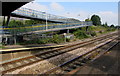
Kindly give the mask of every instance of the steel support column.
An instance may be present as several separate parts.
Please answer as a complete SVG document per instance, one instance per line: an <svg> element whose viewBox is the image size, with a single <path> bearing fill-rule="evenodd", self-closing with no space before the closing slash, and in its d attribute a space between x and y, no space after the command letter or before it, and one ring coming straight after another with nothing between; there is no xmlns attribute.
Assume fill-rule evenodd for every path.
<svg viewBox="0 0 120 76"><path fill-rule="evenodd" d="M8 26L10 20L10 16L11 15L7 16L7 19L6 26Z"/></svg>
<svg viewBox="0 0 120 76"><path fill-rule="evenodd" d="M88 30L88 26L86 26L86 33Z"/></svg>
<svg viewBox="0 0 120 76"><path fill-rule="evenodd" d="M4 15L3 22L2 26L5 26L5 17Z"/></svg>
<svg viewBox="0 0 120 76"><path fill-rule="evenodd" d="M4 15L3 22L2 26L8 26L10 20L10 16L11 15L7 16L7 21L5 21L5 17Z"/></svg>

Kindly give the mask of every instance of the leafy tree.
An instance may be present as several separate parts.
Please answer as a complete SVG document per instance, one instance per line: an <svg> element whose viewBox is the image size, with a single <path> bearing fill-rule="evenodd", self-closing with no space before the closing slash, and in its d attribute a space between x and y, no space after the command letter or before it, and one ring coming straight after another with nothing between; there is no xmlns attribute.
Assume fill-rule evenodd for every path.
<svg viewBox="0 0 120 76"><path fill-rule="evenodd" d="M92 32L91 35L92 36L96 36L97 35L96 32Z"/></svg>
<svg viewBox="0 0 120 76"><path fill-rule="evenodd" d="M110 27L114 28L114 27L113 23Z"/></svg>
<svg viewBox="0 0 120 76"><path fill-rule="evenodd" d="M26 20L25 23L25 25L30 25L41 24L45 24L46 22L46 21L34 20ZM49 22L47 23L51 23L53 22Z"/></svg>
<svg viewBox="0 0 120 76"><path fill-rule="evenodd" d="M108 25L106 21L105 24L102 24L103 27L108 27Z"/></svg>
<svg viewBox="0 0 120 76"><path fill-rule="evenodd" d="M22 21L16 20L11 20L8 26L11 27L16 27L23 26L24 25Z"/></svg>
<svg viewBox="0 0 120 76"><path fill-rule="evenodd" d="M120 26L117 25L117 26L114 27L120 29Z"/></svg>
<svg viewBox="0 0 120 76"><path fill-rule="evenodd" d="M107 22L105 22L105 26L108 26Z"/></svg>
<svg viewBox="0 0 120 76"><path fill-rule="evenodd" d="M80 30L78 30L74 32L74 34L77 38L81 39L90 37L85 33L87 32Z"/></svg>
<svg viewBox="0 0 120 76"><path fill-rule="evenodd" d="M84 20L86 21L91 21L89 18L87 19Z"/></svg>
<svg viewBox="0 0 120 76"><path fill-rule="evenodd" d="M93 23L93 25L101 25L101 18L97 15L93 15L91 18L91 19Z"/></svg>

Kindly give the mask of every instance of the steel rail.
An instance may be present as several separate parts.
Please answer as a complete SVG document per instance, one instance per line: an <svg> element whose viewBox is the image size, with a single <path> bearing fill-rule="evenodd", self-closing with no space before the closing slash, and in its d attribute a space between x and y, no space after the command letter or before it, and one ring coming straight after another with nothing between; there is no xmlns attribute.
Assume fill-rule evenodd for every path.
<svg viewBox="0 0 120 76"><path fill-rule="evenodd" d="M17 62L23 60L31 58L36 57L37 55L34 56L30 56L30 57L22 58L23 59L15 60L16 61L8 62L0 65L5 65L11 63ZM57 51L58 50L59 51L60 50L66 49L66 48L73 47L73 46L76 46L87 42L79 43L79 44L75 44L76 45L66 46L66 47L59 48L54 50L54 51ZM105 39L102 37L100 38L92 40L92 42L89 41L90 43L87 44L84 44L84 45L80 46L79 47L81 47L87 45L95 41L95 40L99 40L99 39L102 40L102 39ZM25 67L27 65L33 64L33 63L41 61L41 60L43 60L43 59L36 61L24 65ZM9 70L6 70L1 73L6 73L7 71L9 71L9 70L15 70L17 68L9 69ZM63 53L59 53L59 54L54 55L55 57L56 55L63 54L63 53L66 53L66 52L63 52ZM51 53L51 52L45 52L42 54L43 55L47 53ZM78 48L78 47L69 50L67 52L70 51L74 49ZM23 67L23 65L22 66L19 66L19 68ZM107 36L104 36L104 37L107 37ZM38 54L39 56L40 54ZM52 52L53 52L53 49ZM52 57L54 57L52 56ZM46 58L45 58L46 59ZM18 68L18 67L17 67Z"/></svg>
<svg viewBox="0 0 120 76"><path fill-rule="evenodd" d="M95 48L89 51L88 52L74 58L58 66L48 70L49 71L47 71L41 74L49 74L59 69L60 69L69 63L70 63L76 60L77 59L87 55L88 54L89 54L94 51L98 52L96 50L100 48L105 45L106 45L111 42L113 42L111 41L109 42L107 42L102 45ZM91 61L93 61L99 57L108 51L112 48L117 44L119 43L117 42L111 46L106 50L100 54L98 55L94 58L93 59L93 60L91 58ZM114 38L113 40L115 40Z"/></svg>

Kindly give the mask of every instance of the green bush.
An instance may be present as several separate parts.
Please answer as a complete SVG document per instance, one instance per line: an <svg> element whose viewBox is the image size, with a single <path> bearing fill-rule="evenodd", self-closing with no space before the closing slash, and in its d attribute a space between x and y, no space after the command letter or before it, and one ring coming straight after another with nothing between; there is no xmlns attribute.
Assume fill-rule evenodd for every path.
<svg viewBox="0 0 120 76"><path fill-rule="evenodd" d="M70 38L66 38L66 42L70 42Z"/></svg>
<svg viewBox="0 0 120 76"><path fill-rule="evenodd" d="M91 35L92 36L96 36L97 35L96 32L92 32Z"/></svg>
<svg viewBox="0 0 120 76"><path fill-rule="evenodd" d="M78 30L74 32L74 34L77 38L81 39L90 37L86 34L86 32L79 30Z"/></svg>
<svg viewBox="0 0 120 76"><path fill-rule="evenodd" d="M63 37L56 34L56 36L55 34L51 40L51 42L56 43L60 43L64 41L64 38Z"/></svg>
<svg viewBox="0 0 120 76"><path fill-rule="evenodd" d="M37 42L37 44L43 44L47 43L47 40L43 39L39 39Z"/></svg>
<svg viewBox="0 0 120 76"><path fill-rule="evenodd" d="M53 43L59 43L64 42L64 38L63 37L56 34L56 35L53 36L53 38L43 38L37 39L26 41L25 41L19 44L25 45L26 44L40 44Z"/></svg>
<svg viewBox="0 0 120 76"><path fill-rule="evenodd" d="M98 32L101 34L104 32L100 31Z"/></svg>
<svg viewBox="0 0 120 76"><path fill-rule="evenodd" d="M115 31L117 29L113 28L109 28L105 31Z"/></svg>

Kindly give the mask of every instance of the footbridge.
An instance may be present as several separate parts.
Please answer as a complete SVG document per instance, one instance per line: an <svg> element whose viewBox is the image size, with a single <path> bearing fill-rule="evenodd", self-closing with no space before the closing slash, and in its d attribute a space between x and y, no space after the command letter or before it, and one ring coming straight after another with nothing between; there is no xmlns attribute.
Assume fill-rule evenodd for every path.
<svg viewBox="0 0 120 76"><path fill-rule="evenodd" d="M0 29L0 33L4 34L15 35L22 35L26 34L39 33L47 32L52 31L62 30L76 28L88 26L92 26L92 22L90 20L89 22L81 21L71 18L69 18L61 16L55 15L40 11L38 11L31 9L21 7L15 10L16 11L11 12L10 16L24 18L31 19L35 19L45 21L46 23L46 24L29 25L26 25L17 27L1 26ZM53 23L48 23L46 22L51 22Z"/></svg>
<svg viewBox="0 0 120 76"><path fill-rule="evenodd" d="M74 22L79 22L77 20L75 21L75 19L65 17L56 15L50 14L46 12L39 11L28 8L20 7L22 8L19 8L11 13L10 15L14 17L26 18L31 19L39 20L46 21L47 19L48 22L61 23L73 23L71 22L75 23Z"/></svg>
<svg viewBox="0 0 120 76"><path fill-rule="evenodd" d="M20 8L16 10L11 13L11 16L16 17L25 18L39 20L46 21L46 18L48 22L61 23L69 21L68 18L64 17L51 14L45 13L47 12L37 11L32 9L26 8L20 7L22 8Z"/></svg>
<svg viewBox="0 0 120 76"><path fill-rule="evenodd" d="M3 34L18 35L30 34L35 33L40 33L52 31L55 31L69 29L76 28L88 26L92 26L92 22L86 22L82 21L82 22L67 23L52 23L47 25L45 24L30 25L27 25L23 27L7 27L3 26L0 28L0 32Z"/></svg>
<svg viewBox="0 0 120 76"><path fill-rule="evenodd" d="M5 37L6 41L9 39L13 39L8 37L14 37L14 40L17 36L21 36L27 34L37 34L46 32L55 31L68 29L67 30L74 28L77 28L89 26L92 26L92 21L81 21L71 18L61 16L55 15L40 11L32 10L34 9L24 8L23 7L17 8L17 7L11 10L16 10L14 11L9 11L9 13L4 15L3 26L0 26L0 35L1 33L2 37ZM14 27L10 27L9 24L10 19L11 15L13 17L17 17L31 19L43 21L47 22L45 23L47 24L41 24L31 25L27 25ZM7 21L5 21L5 16L8 16ZM53 22L51 23L46 23L48 22ZM20 5L21 6L24 4Z"/></svg>
<svg viewBox="0 0 120 76"><path fill-rule="evenodd" d="M0 28L0 32L2 35L2 42L4 42L6 44L16 44L16 41L20 41L17 39L23 40L23 36L26 35L39 34L52 31L65 30L65 28L68 32L70 30L68 29L77 28L89 26L92 26L92 22L87 22L81 21L83 22L76 22L72 23L74 22L70 23L52 23L47 25L45 24L30 25L27 25L23 27L10 27L6 26L8 27L4 26L1 26Z"/></svg>

